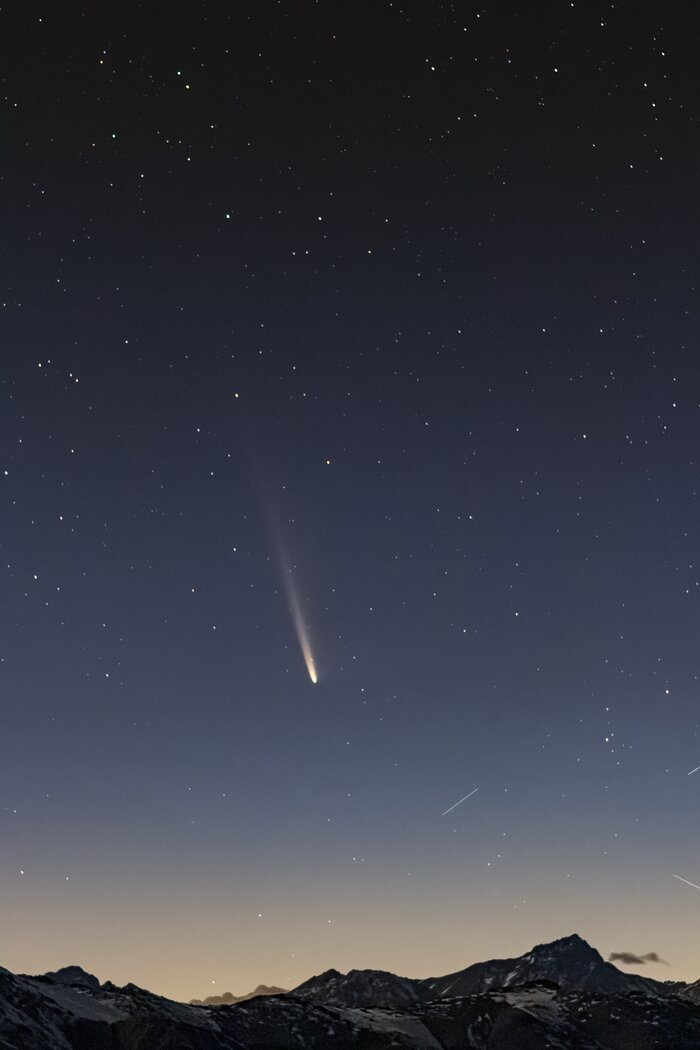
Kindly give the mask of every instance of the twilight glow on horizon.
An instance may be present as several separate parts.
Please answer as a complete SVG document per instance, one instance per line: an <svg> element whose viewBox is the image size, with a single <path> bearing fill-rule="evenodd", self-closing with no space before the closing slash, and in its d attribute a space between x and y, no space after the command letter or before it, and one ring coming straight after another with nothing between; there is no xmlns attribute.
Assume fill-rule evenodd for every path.
<svg viewBox="0 0 700 1050"><path fill-rule="evenodd" d="M76 963L99 977L185 1000L267 984L291 988L323 969L378 968L413 977L437 976L576 932L602 953L648 959L625 968L662 980L700 979L700 852L695 832L700 794L700 360L698 334L697 170L700 81L689 6L646 10L635 4L389 2L214 4L97 5L79 14L37 4L3 10L3 265L0 352L2 527L0 669L0 967L34 974Z"/></svg>

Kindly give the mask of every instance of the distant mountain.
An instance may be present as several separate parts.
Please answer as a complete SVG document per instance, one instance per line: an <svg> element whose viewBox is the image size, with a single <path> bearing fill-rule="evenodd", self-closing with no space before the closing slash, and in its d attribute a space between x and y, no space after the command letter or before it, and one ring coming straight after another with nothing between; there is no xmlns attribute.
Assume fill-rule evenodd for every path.
<svg viewBox="0 0 700 1050"><path fill-rule="evenodd" d="M57 971L48 972L43 976L45 980L51 981L52 983L96 990L100 989L100 983L97 977L88 973L80 967L74 965L61 968Z"/></svg>
<svg viewBox="0 0 700 1050"><path fill-rule="evenodd" d="M310 979L294 989L291 994L324 1005L372 1008L376 1006L399 1008L417 1006L438 998L484 994L497 988L509 988L535 981L550 981L564 989L573 989L602 994L626 994L632 992L664 994L665 984L652 979L623 973L612 964L604 961L601 955L576 934L547 944L538 945L522 957L479 963L444 977L419 980L400 977L383 971L351 970L346 976L333 969Z"/></svg>
<svg viewBox="0 0 700 1050"><path fill-rule="evenodd" d="M327 971L285 994L263 987L233 1003L195 1005L172 1002L130 984L121 989L73 965L41 976L14 975L0 967L0 1050L244 1050L390 1050L555 1050L697 1050L700 1046L700 983L661 982L621 973L577 935L535 947L522 957L476 964L447 977L416 980L374 970Z"/></svg>
<svg viewBox="0 0 700 1050"><path fill-rule="evenodd" d="M480 994L496 987L508 988L534 981L546 980L554 982L563 988L605 994L625 994L631 992L662 992L664 984L649 978L621 972L611 963L604 961L601 955L577 934L534 947L530 952L517 958L478 963L454 974L421 982L423 993L431 998L448 996Z"/></svg>
<svg viewBox="0 0 700 1050"><path fill-rule="evenodd" d="M194 999L190 1000L190 1005L205 1006L232 1005L236 1003L246 1001L259 996L264 996L285 994L287 990L279 987L273 986L258 985L254 991L240 996L235 996L232 992L227 992L217 996L211 996L207 997L203 1000Z"/></svg>
<svg viewBox="0 0 700 1050"><path fill-rule="evenodd" d="M389 972L370 970L352 970L345 975L332 969L311 978L294 989L291 994L299 998L319 1004L357 1008L379 1007L399 1009L417 1007L426 999L420 993L421 981L397 976Z"/></svg>

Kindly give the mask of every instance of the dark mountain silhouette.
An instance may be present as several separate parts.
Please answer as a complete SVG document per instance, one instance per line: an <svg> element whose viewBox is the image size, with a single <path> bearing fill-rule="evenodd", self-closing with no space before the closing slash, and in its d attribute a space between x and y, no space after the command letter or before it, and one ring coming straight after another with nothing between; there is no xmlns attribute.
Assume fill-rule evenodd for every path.
<svg viewBox="0 0 700 1050"><path fill-rule="evenodd" d="M259 996L264 996L285 994L287 990L279 987L274 986L258 985L255 990L241 996L235 996L232 992L227 992L220 995L207 997L202 1000L194 999L190 1000L190 1005L202 1006L231 1005L239 1002L243 1002Z"/></svg>
<svg viewBox="0 0 700 1050"><path fill-rule="evenodd" d="M327 971L285 994L271 994L264 986L233 1003L194 1005L173 1002L130 984L120 988L73 966L36 977L15 975L0 967L0 1050L271 1050L390 1050L542 1050L546 1047L567 1050L695 1050L700 1046L700 983L664 982L621 973L575 934L534 948L519 958L478 963L444 977L417 980L375 970Z"/></svg>
<svg viewBox="0 0 700 1050"><path fill-rule="evenodd" d="M565 989L571 988L602 994L625 994L631 992L662 992L665 983L636 975L625 974L608 962L582 938L575 934L547 944L538 945L521 957L477 963L461 971L441 977L420 980L401 977L383 971L353 970L344 975L333 969L310 979L294 989L291 994L320 1004L340 1006L366 1007L381 1006L396 1008L415 1006L439 998L482 994L498 988L509 988L535 981L550 981Z"/></svg>
<svg viewBox="0 0 700 1050"><path fill-rule="evenodd" d="M548 980L555 982L564 989L573 988L584 991L607 994L623 994L634 991L641 993L659 991L664 984L650 978L624 973L608 962L580 936L574 934L552 942L535 946L530 952L517 958L478 963L454 974L424 982L424 988L430 992L431 997L479 994L495 987L506 988L533 981Z"/></svg>
<svg viewBox="0 0 700 1050"><path fill-rule="evenodd" d="M332 969L320 975L311 978L293 990L291 995L319 1004L362 1008L377 1007L404 1008L418 1006L424 999L419 990L422 982L397 976L389 972L370 970L351 970L346 975Z"/></svg>

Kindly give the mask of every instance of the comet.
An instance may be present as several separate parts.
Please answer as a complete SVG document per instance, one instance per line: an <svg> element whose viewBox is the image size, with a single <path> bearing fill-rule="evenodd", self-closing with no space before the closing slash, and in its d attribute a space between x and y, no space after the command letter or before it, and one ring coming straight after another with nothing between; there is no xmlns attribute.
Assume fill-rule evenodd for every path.
<svg viewBox="0 0 700 1050"><path fill-rule="evenodd" d="M293 623L301 651L311 682L316 685L318 679L307 626L304 619L291 568L286 564L286 560L282 556L284 583Z"/></svg>
<svg viewBox="0 0 700 1050"><path fill-rule="evenodd" d="M308 628L304 618L300 599L296 586L292 567L287 556L286 551L279 534L275 534L275 544L284 587L288 602L294 628L310 680L314 685L319 680L313 655Z"/></svg>
<svg viewBox="0 0 700 1050"><path fill-rule="evenodd" d="M272 498L262 478L258 478L265 520L272 545L274 549L294 628L310 681L315 685L318 681L318 675L313 654L308 627L304 617L301 601L297 590L293 567L288 556Z"/></svg>

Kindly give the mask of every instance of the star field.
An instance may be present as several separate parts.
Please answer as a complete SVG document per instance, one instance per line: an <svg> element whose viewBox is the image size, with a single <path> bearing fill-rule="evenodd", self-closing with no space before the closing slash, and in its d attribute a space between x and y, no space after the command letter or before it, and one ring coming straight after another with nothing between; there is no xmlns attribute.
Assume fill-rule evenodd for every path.
<svg viewBox="0 0 700 1050"><path fill-rule="evenodd" d="M698 78L691 5L648 11L630 3L360 3L347 10L313 0L222 6L204 3L56 9L36 2L3 13L1 364L0 836L4 967L35 973L74 963L117 983L133 982L177 999L298 982L326 968L374 967L422 978L577 932L601 950L658 951L669 979L697 980L699 719L700 671L700 368L697 351Z"/></svg>

